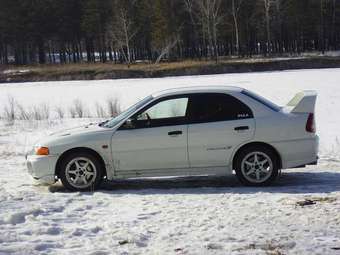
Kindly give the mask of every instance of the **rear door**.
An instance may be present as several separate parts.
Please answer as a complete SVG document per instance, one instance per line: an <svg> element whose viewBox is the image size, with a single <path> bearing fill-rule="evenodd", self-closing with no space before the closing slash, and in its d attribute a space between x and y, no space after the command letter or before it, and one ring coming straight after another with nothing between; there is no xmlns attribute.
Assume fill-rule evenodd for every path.
<svg viewBox="0 0 340 255"><path fill-rule="evenodd" d="M229 161L234 148L246 141L252 139L255 129L255 123L251 109L241 101L230 95L222 93L204 93L191 96L190 117L190 124L188 127L188 140L189 162L191 167L213 167L229 165Z"/></svg>

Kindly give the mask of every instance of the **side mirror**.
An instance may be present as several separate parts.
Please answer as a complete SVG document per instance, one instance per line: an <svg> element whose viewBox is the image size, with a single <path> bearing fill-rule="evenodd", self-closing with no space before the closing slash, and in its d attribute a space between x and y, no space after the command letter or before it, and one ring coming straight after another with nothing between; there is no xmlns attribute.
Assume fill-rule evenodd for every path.
<svg viewBox="0 0 340 255"><path fill-rule="evenodd" d="M124 127L128 129L131 129L135 127L134 121L135 120L130 118L126 120L124 124Z"/></svg>

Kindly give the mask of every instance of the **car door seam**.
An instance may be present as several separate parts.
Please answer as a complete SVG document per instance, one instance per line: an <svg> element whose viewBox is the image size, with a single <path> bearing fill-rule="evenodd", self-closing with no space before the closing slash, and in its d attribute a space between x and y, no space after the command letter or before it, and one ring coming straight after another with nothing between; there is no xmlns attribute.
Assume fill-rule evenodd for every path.
<svg viewBox="0 0 340 255"><path fill-rule="evenodd" d="M187 131L187 140L186 138L187 142L186 140L187 148L187 155L188 167L191 168L191 165L189 151L189 124L186 125Z"/></svg>

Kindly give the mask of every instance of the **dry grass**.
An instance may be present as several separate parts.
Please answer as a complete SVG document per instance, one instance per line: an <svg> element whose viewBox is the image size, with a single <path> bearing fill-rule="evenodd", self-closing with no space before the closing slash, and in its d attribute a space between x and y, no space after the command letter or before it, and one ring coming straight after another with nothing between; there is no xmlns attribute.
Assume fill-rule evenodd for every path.
<svg viewBox="0 0 340 255"><path fill-rule="evenodd" d="M49 75L65 75L79 73L94 73L96 74L109 72L114 71L149 71L168 70L182 68L186 68L200 66L211 65L215 62L186 61L181 62L173 62L156 64L138 63L133 64L129 67L123 64L103 63L90 63L68 64L62 65L58 64L44 65L16 66L10 66L6 68L14 71L25 70L29 70L29 72L34 74Z"/></svg>
<svg viewBox="0 0 340 255"><path fill-rule="evenodd" d="M37 105L24 106L18 102L15 98L9 95L7 100L0 110L0 119L13 124L17 120L50 120L68 118L110 118L118 115L121 111L120 103L120 99L111 96L107 98L105 102L94 102L94 106L89 108L84 102L79 99L75 99L67 108L59 105L51 107L49 104L44 102Z"/></svg>
<svg viewBox="0 0 340 255"><path fill-rule="evenodd" d="M216 65L216 62L211 60L184 60L186 61L170 62L163 62L158 64L148 63L135 63L130 65L130 67L124 64L104 63L89 63L67 64L63 65L59 64L34 65L22 66L8 66L7 69L14 70L30 70L30 72L37 74L49 74L54 75L65 74L63 75L78 73L98 73L123 70L138 71L159 71L188 68L197 67L211 66ZM264 58L260 57L258 58L220 58L217 65L229 64L246 63L251 63L268 62L275 61L278 59L272 58Z"/></svg>
<svg viewBox="0 0 340 255"><path fill-rule="evenodd" d="M91 80L110 79L133 78L151 78L167 76L210 74L261 71L287 70L291 69L310 68L328 68L340 66L340 57L281 57L264 58L260 56L256 56L251 58L221 57L217 63L212 60L189 60L174 62L163 62L156 64L149 62L140 62L132 64L128 67L126 64L103 63L53 64L21 66L7 66L5 70L0 73L0 82L17 82L40 81L77 80Z"/></svg>
<svg viewBox="0 0 340 255"><path fill-rule="evenodd" d="M3 118L9 121L13 121L14 120L16 116L15 112L16 104L15 100L12 96L8 95L7 103L5 105L3 111Z"/></svg>

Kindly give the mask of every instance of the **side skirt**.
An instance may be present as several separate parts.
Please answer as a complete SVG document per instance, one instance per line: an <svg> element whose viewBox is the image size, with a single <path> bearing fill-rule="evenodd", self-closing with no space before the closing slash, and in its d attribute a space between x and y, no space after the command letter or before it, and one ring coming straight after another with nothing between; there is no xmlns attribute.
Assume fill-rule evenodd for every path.
<svg viewBox="0 0 340 255"><path fill-rule="evenodd" d="M123 170L115 171L116 175L112 178L125 178L146 177L153 177L176 176L188 176L211 175L219 175L223 176L228 175L232 175L232 169L228 166L220 166L216 167L204 167L194 168L172 169L157 169L135 170Z"/></svg>

